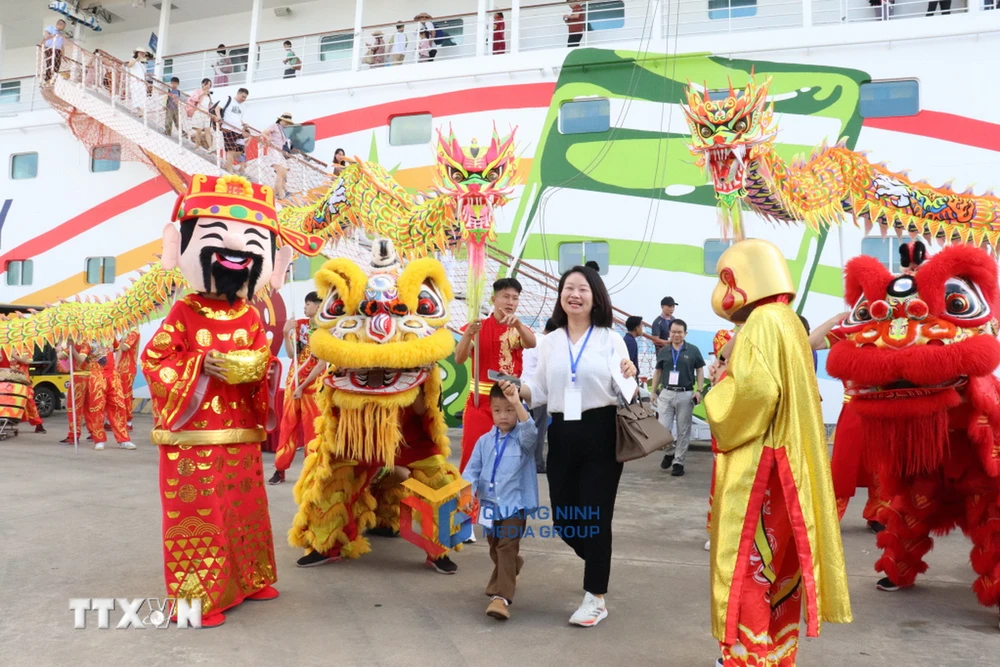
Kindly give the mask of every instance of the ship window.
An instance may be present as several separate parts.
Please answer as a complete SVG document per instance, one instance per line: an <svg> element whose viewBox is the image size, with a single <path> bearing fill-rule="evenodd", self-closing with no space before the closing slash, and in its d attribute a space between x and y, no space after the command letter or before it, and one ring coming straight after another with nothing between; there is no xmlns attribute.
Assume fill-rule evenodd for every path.
<svg viewBox="0 0 1000 667"><path fill-rule="evenodd" d="M29 179L37 177L38 171L38 153L23 153L11 155L10 178L15 180L24 179Z"/></svg>
<svg viewBox="0 0 1000 667"><path fill-rule="evenodd" d="M163 68L163 78L165 81L169 81L169 79L173 73L173 65L174 63L172 58L165 58Z"/></svg>
<svg viewBox="0 0 1000 667"><path fill-rule="evenodd" d="M239 47L235 48L229 49L227 56L231 61L233 72L236 73L246 72L249 54L249 47Z"/></svg>
<svg viewBox="0 0 1000 667"><path fill-rule="evenodd" d="M293 148L305 153L310 153L315 149L316 127L312 124L299 125L286 127L285 130L286 135Z"/></svg>
<svg viewBox="0 0 1000 667"><path fill-rule="evenodd" d="M312 275L311 266L311 258L303 256L300 256L293 261L293 280L297 281L310 279Z"/></svg>
<svg viewBox="0 0 1000 667"><path fill-rule="evenodd" d="M757 0L708 0L709 18L715 20L724 20L732 18L742 18L755 16L757 12Z"/></svg>
<svg viewBox="0 0 1000 667"><path fill-rule="evenodd" d="M21 81L17 80L18 81L8 81L0 83L0 105L7 104L16 104L20 101L21 85Z"/></svg>
<svg viewBox="0 0 1000 667"><path fill-rule="evenodd" d="M89 284L111 284L115 282L115 257L97 257L87 258L86 263L86 282Z"/></svg>
<svg viewBox="0 0 1000 667"><path fill-rule="evenodd" d="M18 286L31 285L33 281L33 260L13 260L6 263L6 284L9 286Z"/></svg>
<svg viewBox="0 0 1000 667"><path fill-rule="evenodd" d="M559 133L564 134L599 133L608 131L610 127L610 101L605 98L596 98L563 103L559 109Z"/></svg>
<svg viewBox="0 0 1000 667"><path fill-rule="evenodd" d="M97 173L115 171L120 170L121 150L120 145L116 144L111 145L95 146L91 152L91 162L90 169L92 173Z"/></svg>
<svg viewBox="0 0 1000 667"><path fill-rule="evenodd" d="M322 37L320 41L320 61L327 61L349 59L352 57L353 47L353 33L340 33L342 34L329 35Z"/></svg>
<svg viewBox="0 0 1000 667"><path fill-rule="evenodd" d="M562 274L576 266L581 266L590 261L595 261L599 266L599 275L606 275L609 267L609 246L607 242L601 241L599 242L573 242L561 243L558 248L558 259L559 273Z"/></svg>
<svg viewBox="0 0 1000 667"><path fill-rule="evenodd" d="M433 40L438 47L445 47L461 45L463 43L464 27L464 21L460 18L454 18L450 19L432 19L435 28L435 32L441 31L446 35L442 38L435 35Z"/></svg>
<svg viewBox="0 0 1000 667"><path fill-rule="evenodd" d="M863 255L874 257L880 261L886 269L893 273L897 273L901 270L899 252L899 247L901 242L898 238L890 237L867 237L862 240L862 247L861 251Z"/></svg>
<svg viewBox="0 0 1000 667"><path fill-rule="evenodd" d="M586 3L586 18L588 31L597 31L623 28L625 15L624 1L620 0L611 0L607 1L591 2Z"/></svg>
<svg viewBox="0 0 1000 667"><path fill-rule="evenodd" d="M425 144L431 142L432 130L432 115L427 113L397 116L390 118L389 139L390 145L398 146Z"/></svg>
<svg viewBox="0 0 1000 667"><path fill-rule="evenodd" d="M704 242L703 249L703 254L704 258L703 269L704 274L710 276L717 275L716 271L717 263L723 252L731 246L733 242L732 240L713 239L709 239Z"/></svg>
<svg viewBox="0 0 1000 667"><path fill-rule="evenodd" d="M862 118L874 118L912 116L919 113L919 82L915 79L885 81L873 81L860 84L859 103L859 112Z"/></svg>

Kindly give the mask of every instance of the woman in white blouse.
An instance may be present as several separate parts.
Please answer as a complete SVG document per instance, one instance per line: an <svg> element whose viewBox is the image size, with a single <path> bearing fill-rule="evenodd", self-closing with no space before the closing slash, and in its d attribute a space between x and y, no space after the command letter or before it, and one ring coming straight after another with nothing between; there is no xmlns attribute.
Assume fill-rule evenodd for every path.
<svg viewBox="0 0 1000 667"><path fill-rule="evenodd" d="M612 328L613 318L610 297L598 272L578 265L562 276L559 285L559 300L551 317L557 329L544 338L539 347L537 368L531 379L523 384L520 395L533 407L547 404L552 420L548 434L549 445L547 471L554 528L585 562L583 602L570 619L571 624L593 627L608 615L603 595L607 592L612 550L612 518L622 466L616 459L616 409L618 401L613 374L619 370L628 378L636 375L623 340Z"/></svg>

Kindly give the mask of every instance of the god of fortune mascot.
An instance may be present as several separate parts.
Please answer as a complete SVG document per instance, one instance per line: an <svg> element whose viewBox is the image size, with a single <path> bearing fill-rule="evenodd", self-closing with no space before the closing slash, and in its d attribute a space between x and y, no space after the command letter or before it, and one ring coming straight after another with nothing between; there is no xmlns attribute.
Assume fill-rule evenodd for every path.
<svg viewBox="0 0 1000 667"><path fill-rule="evenodd" d="M1000 597L1000 383L993 374L1000 364L997 317L1000 303L996 260L983 250L957 245L945 248L925 261L926 252L920 242L900 247L903 272L895 276L873 257L857 257L847 264L845 295L855 307L840 327L842 340L832 347L827 364L830 374L844 381L865 437L862 456L877 478L879 493L887 501L879 507L878 520L887 527L876 538L883 555L874 566L886 576L876 584L880 590L892 591L913 586L917 576L928 568L923 556L933 547L932 534L943 534L958 526L974 543L969 559L978 577L972 586L980 603L996 610Z"/></svg>
<svg viewBox="0 0 1000 667"><path fill-rule="evenodd" d="M807 333L789 304L795 292L786 261L776 246L755 238L732 245L717 261L719 281L711 300L716 314L741 326L719 355L728 364L725 378L710 390L704 402L717 450L711 529L711 599L713 634L721 643L721 665L794 665L799 641L799 625L804 602L807 636L819 636L821 621L850 622L851 616L842 544L838 525L818 389Z"/></svg>
<svg viewBox="0 0 1000 667"><path fill-rule="evenodd" d="M188 601L201 600L202 627L218 625L225 621L224 611L246 600L266 600L278 597L273 543L261 463L260 444L277 423L272 401L280 364L273 357L259 314L247 301L262 286L280 287L293 250L315 255L321 240L278 227L272 190L231 174L223 177L193 175L189 191L178 199L173 218L181 223L179 229L170 223L164 230L162 264L168 269L178 267L195 291L177 301L143 351L140 366L149 385L157 425L150 438L159 447L164 566L168 596Z"/></svg>
<svg viewBox="0 0 1000 667"><path fill-rule="evenodd" d="M297 564L306 567L359 556L371 550L364 533L369 528L382 535L400 532L400 501L409 493L399 482L407 477L437 491L461 478L457 469L446 460L450 452L443 412L440 407L441 373L437 363L454 351L454 336L445 328L452 292L442 265L432 258L416 259L403 268L389 240L375 241L370 267L363 268L344 258L328 261L316 275L316 286L323 303L315 318L317 329L309 340L314 354L331 365L318 400L317 438L310 444L303 471L294 491L299 508L289 535L289 543L307 550ZM450 548L459 548L442 533L433 549L427 548L426 564L442 573L452 574L458 568L445 553ZM451 528L440 525L437 529L447 534Z"/></svg>

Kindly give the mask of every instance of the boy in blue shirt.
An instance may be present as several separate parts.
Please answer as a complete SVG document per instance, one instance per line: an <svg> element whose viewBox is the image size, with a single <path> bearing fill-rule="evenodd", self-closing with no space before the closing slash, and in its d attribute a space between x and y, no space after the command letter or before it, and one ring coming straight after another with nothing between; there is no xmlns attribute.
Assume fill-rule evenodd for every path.
<svg viewBox="0 0 1000 667"><path fill-rule="evenodd" d="M517 577L524 561L518 554L520 540L526 525L526 513L535 510L538 505L537 475L535 466L536 426L518 397L518 386L504 382L506 391L497 384L492 387L489 395L494 427L478 439L462 477L471 483L480 505L479 522L484 527L494 568L485 592L491 598L486 614L499 620L506 620L510 618L509 606L513 600Z"/></svg>

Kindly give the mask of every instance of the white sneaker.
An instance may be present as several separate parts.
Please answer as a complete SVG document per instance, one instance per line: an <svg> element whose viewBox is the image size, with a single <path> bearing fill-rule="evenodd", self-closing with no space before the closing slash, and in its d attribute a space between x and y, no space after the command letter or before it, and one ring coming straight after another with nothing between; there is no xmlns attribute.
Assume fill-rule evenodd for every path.
<svg viewBox="0 0 1000 667"><path fill-rule="evenodd" d="M711 541L709 540L707 540L704 545L704 550L706 551L710 551L711 547Z"/></svg>
<svg viewBox="0 0 1000 667"><path fill-rule="evenodd" d="M472 544L476 543L476 539L475 532L474 528L473 528L468 539L464 541L464 544Z"/></svg>
<svg viewBox="0 0 1000 667"><path fill-rule="evenodd" d="M127 450L136 450L137 446L130 441L126 441L118 444L119 448Z"/></svg>
<svg viewBox="0 0 1000 667"><path fill-rule="evenodd" d="M94 449L98 451L102 451L105 447L103 442L99 442L95 444Z"/></svg>
<svg viewBox="0 0 1000 667"><path fill-rule="evenodd" d="M608 613L604 600L593 595L587 592L581 605L569 620L570 624L586 627L591 627L596 625L602 620L607 617Z"/></svg>

